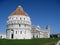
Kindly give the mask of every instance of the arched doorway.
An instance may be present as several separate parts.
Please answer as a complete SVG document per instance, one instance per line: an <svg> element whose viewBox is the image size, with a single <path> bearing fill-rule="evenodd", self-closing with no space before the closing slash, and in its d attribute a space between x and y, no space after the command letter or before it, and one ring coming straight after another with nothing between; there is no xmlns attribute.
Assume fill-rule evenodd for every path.
<svg viewBox="0 0 60 45"><path fill-rule="evenodd" d="M14 37L14 33L13 35L14 32L12 28L11 30L11 39L15 38Z"/></svg>
<svg viewBox="0 0 60 45"><path fill-rule="evenodd" d="M14 35L12 33L11 35L11 39L13 39Z"/></svg>

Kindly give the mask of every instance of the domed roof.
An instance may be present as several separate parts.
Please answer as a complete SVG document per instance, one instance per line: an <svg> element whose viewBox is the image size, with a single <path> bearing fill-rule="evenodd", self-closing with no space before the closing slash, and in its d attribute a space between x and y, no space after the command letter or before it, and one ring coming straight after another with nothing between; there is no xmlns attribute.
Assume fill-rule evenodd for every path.
<svg viewBox="0 0 60 45"><path fill-rule="evenodd" d="M19 7L10 15L12 16L16 15L27 16L27 15L26 11L25 13L22 7L21 6L17 6Z"/></svg>

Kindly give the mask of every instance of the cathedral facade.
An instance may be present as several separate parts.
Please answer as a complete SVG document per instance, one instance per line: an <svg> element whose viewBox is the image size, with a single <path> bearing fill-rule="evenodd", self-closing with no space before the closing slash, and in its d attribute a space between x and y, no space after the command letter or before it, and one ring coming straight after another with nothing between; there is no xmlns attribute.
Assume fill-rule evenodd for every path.
<svg viewBox="0 0 60 45"><path fill-rule="evenodd" d="M39 26L32 26L30 18L26 12L25 12L21 6L18 6L16 10L9 16L7 21L7 25L6 28L7 26L6 31L6 39L26 39L39 38L50 38L50 27L48 26L47 25L45 30L41 30Z"/></svg>

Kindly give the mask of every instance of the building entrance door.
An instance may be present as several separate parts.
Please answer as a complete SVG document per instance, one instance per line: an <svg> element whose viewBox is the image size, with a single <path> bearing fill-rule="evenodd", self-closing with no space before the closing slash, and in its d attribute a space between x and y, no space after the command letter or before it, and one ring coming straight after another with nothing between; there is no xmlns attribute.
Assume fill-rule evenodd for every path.
<svg viewBox="0 0 60 45"><path fill-rule="evenodd" d="M14 35L12 33L11 35L11 39L13 39Z"/></svg>

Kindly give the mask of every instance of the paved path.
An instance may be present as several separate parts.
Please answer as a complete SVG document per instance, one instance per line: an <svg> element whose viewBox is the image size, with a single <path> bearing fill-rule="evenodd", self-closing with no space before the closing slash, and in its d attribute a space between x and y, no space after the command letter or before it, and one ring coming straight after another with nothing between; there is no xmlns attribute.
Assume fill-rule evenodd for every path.
<svg viewBox="0 0 60 45"><path fill-rule="evenodd" d="M60 40L55 44L56 45L60 45Z"/></svg>

